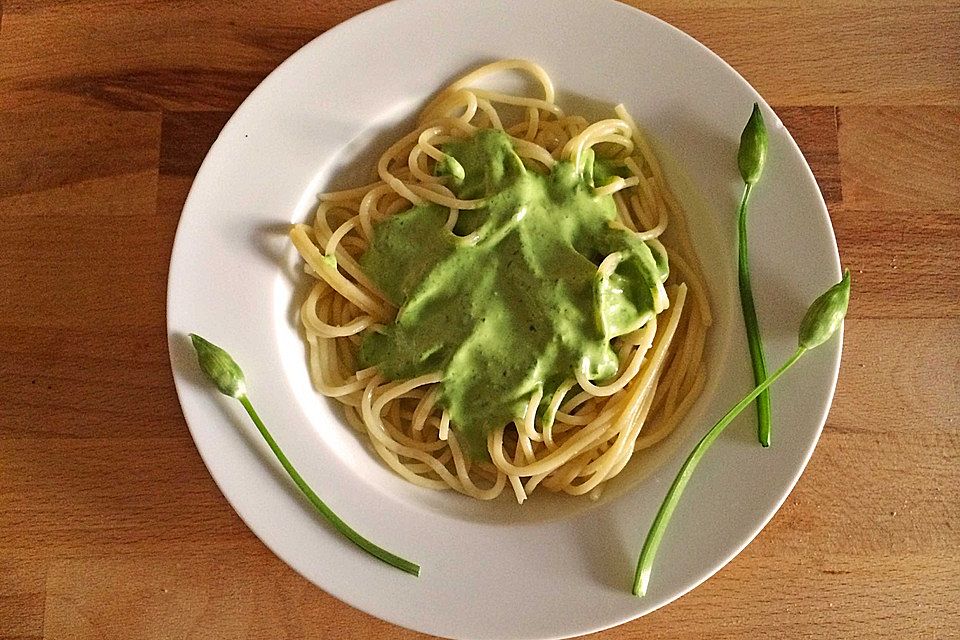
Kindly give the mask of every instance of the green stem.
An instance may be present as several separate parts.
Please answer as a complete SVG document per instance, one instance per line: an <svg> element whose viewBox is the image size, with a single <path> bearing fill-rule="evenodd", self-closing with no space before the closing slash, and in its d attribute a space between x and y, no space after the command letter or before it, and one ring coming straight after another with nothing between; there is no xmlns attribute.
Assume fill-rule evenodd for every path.
<svg viewBox="0 0 960 640"><path fill-rule="evenodd" d="M738 268L739 290L754 377L755 385L760 385L767 377L765 357L752 291L749 265L747 231L747 202L752 189L752 184L746 184L740 204L738 216L738 239L739 253ZM758 438L762 446L766 447L770 446L771 418L771 402L769 392L763 392L757 401Z"/></svg>
<svg viewBox="0 0 960 640"><path fill-rule="evenodd" d="M707 450L736 416L771 385L798 360L808 350L800 346L795 353L778 369L754 389L715 424L699 442L687 458L670 488L652 524L639 557L633 588L633 595L641 596L646 593L655 556L671 517L687 484L699 462Z"/></svg>
<svg viewBox="0 0 960 640"><path fill-rule="evenodd" d="M294 468L271 435L253 407L248 397L244 394L238 398L263 437L285 470L297 486L315 508L344 536L363 550L386 563L396 568L419 577L420 567L416 564L399 557L374 544L355 531L334 513L314 492Z"/></svg>

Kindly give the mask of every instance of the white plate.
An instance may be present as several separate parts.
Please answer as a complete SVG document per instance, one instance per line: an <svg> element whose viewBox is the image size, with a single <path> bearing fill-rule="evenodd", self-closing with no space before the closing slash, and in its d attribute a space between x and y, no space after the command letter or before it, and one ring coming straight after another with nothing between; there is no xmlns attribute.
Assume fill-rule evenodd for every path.
<svg viewBox="0 0 960 640"><path fill-rule="evenodd" d="M402 0L362 14L309 43L275 70L247 99L224 128L201 167L184 208L171 261L168 306L170 353L179 397L197 447L222 492L250 528L284 561L319 587L369 614L412 629L455 638L556 638L603 629L650 612L687 592L722 567L753 538L786 498L813 451L832 398L841 352L838 338L806 357L774 390L774 447L763 451L756 442L753 413L747 412L709 452L688 488L660 550L649 594L640 600L629 593L636 558L649 525L682 459L705 430L752 385L735 284L735 208L741 187L735 163L738 136L754 101L762 103L770 132L769 164L751 202L751 248L756 297L771 364L777 365L794 349L797 325L809 301L840 277L838 254L826 208L800 151L769 107L735 71L693 39L649 15L606 0L467 1ZM389 472L310 385L294 318L298 262L285 234L289 222L309 219L316 192L357 182L359 173L341 170L352 160L372 159L407 117L451 79L480 63L505 57L526 57L542 63L557 84L561 106L595 110L596 104L624 102L673 167L667 172L689 208L693 236L705 267L716 317L709 345L709 383L702 399L675 434L619 477L601 501L538 495L521 508L506 497L492 504L413 487ZM255 404L296 467L333 509L370 539L423 565L419 580L385 566L351 546L309 509L280 469L239 408L201 379L186 336L194 331L227 348L245 369Z"/></svg>

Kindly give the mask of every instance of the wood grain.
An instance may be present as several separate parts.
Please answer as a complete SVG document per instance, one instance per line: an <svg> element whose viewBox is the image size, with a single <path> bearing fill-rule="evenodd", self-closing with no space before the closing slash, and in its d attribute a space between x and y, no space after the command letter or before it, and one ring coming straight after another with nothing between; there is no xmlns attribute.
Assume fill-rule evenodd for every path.
<svg viewBox="0 0 960 640"><path fill-rule="evenodd" d="M947 210L955 215L960 209L960 109L940 107L913 107L907 108L886 106L877 108L845 108L841 110L840 151L845 160L842 164L847 207L907 212L919 209Z"/></svg>
<svg viewBox="0 0 960 640"><path fill-rule="evenodd" d="M0 551L0 636L7 638L42 638L44 629L43 620L45 610L46 590L46 568L49 561L45 558L40 559L19 557L7 552Z"/></svg>
<svg viewBox="0 0 960 640"><path fill-rule="evenodd" d="M219 493L199 458L180 413L167 360L164 315L166 275L176 223L196 169L231 112L272 68L314 36L371 6L376 0L223 3L210 0L9 0L0 6L0 595L0 639L427 638L362 614L312 586L279 561L250 533ZM638 621L589 637L599 639L738 638L960 638L960 252L960 4L954 0L820 0L653 0L637 4L693 35L733 64L770 101L808 159L828 205L844 262L855 278L837 395L819 446L794 492L758 538L718 575L680 600Z"/></svg>
<svg viewBox="0 0 960 640"><path fill-rule="evenodd" d="M775 105L774 108L782 123L790 132L813 171L827 206L835 205L842 202L837 113L836 107L781 107Z"/></svg>
<svg viewBox="0 0 960 640"><path fill-rule="evenodd" d="M831 212L843 261L854 275L855 283L851 298L855 304L849 313L853 317L942 318L960 316L960 219L960 211L912 211L907 213L883 210L856 210L843 207Z"/></svg>
<svg viewBox="0 0 960 640"><path fill-rule="evenodd" d="M960 29L960 3L923 0L911 1L822 0L818 2L763 0L715 3L722 7L700 7L694 0L686 0L678 6L671 2L635 3L693 35L739 70L769 101L779 104L807 105L916 104L956 105L960 99L960 68L957 64L956 42Z"/></svg>
<svg viewBox="0 0 960 640"><path fill-rule="evenodd" d="M226 3L198 0L155 3L135 1L15 2L5 11L4 38L0 40L0 108L34 108L52 103L73 107L77 106L156 110L233 110L268 72L306 42L343 20L378 3L368 0L329 3L320 1L264 3L253 0Z"/></svg>
<svg viewBox="0 0 960 640"><path fill-rule="evenodd" d="M282 1L267 4L250 0L228 3L199 0L153 3L142 0L83 0L67 2L23 0L5 8L4 38L0 39L0 108L32 108L49 103L145 109L232 110L269 71L306 41L344 19L376 4L375 0L347 0L339 3ZM825 0L814 4L799 2L713 0L709 3L660 1L633 3L687 31L734 65L772 102L783 105L908 104L960 104L960 71L956 62L956 43L960 34L960 4L951 1L902 3L897 1Z"/></svg>
<svg viewBox="0 0 960 640"><path fill-rule="evenodd" d="M959 317L960 313L960 190L960 109L924 106L840 107L838 136L843 197L842 206L832 214L843 259L856 276L854 315L858 316L917 318Z"/></svg>

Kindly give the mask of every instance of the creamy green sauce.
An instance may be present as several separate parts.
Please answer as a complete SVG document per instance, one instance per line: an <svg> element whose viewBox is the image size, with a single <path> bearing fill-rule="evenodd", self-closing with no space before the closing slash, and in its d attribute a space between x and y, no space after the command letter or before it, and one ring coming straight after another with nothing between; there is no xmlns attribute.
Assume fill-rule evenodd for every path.
<svg viewBox="0 0 960 640"><path fill-rule="evenodd" d="M611 196L595 197L592 190L613 176L615 170L588 154L581 173L569 162L559 162L547 176L525 167L504 133L483 129L468 139L442 147L449 158L436 169L453 177L455 194L462 199L486 198L485 207L461 213L452 233L445 228L449 210L432 204L419 205L376 224L372 243L361 259L362 269L400 309L394 323L364 336L359 356L363 366L376 365L388 379L405 379L436 371L442 372L438 404L448 410L459 440L474 459L486 455L486 433L522 415L534 392L543 389L543 408L560 385L580 369L591 380L605 380L617 374L618 360L610 339L637 329L653 314L656 286L667 277L667 259L616 222L616 206ZM609 276L597 272L602 259L617 251L621 260Z"/></svg>

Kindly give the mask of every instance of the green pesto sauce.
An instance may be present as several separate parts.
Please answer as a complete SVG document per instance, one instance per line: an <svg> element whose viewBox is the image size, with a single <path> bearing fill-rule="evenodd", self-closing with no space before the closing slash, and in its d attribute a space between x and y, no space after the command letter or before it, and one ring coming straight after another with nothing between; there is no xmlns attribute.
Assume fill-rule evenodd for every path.
<svg viewBox="0 0 960 640"><path fill-rule="evenodd" d="M656 285L667 276L666 256L654 251L616 221L616 206L611 196L594 197L593 186L611 178L617 172L588 154L581 173L569 162L559 162L547 176L525 167L504 133L483 129L470 138L442 147L449 158L436 169L454 178L453 192L461 199L487 198L484 208L462 212L452 233L444 228L449 210L432 204L419 205L376 224L371 245L361 258L362 269L400 309L393 325L365 333L360 352L362 366L376 365L388 379L406 379L436 371L442 371L438 404L448 410L459 441L473 458L486 456L486 433L522 415L533 393L542 388L545 406L559 386L579 369L591 380L605 380L617 374L618 361L610 340L638 328L653 314ZM608 277L597 272L601 260L617 251L621 261Z"/></svg>

